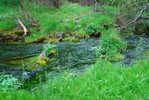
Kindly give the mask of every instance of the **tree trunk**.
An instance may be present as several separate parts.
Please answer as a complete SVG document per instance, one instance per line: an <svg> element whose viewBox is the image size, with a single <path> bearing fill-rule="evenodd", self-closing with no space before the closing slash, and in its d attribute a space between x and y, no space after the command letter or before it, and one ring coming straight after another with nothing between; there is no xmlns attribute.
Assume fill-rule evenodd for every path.
<svg viewBox="0 0 149 100"><path fill-rule="evenodd" d="M80 0L80 5L85 6L91 6L93 4L94 0Z"/></svg>
<svg viewBox="0 0 149 100"><path fill-rule="evenodd" d="M60 1L62 0L42 0L42 3L46 6L52 6L58 8L60 7L61 3Z"/></svg>

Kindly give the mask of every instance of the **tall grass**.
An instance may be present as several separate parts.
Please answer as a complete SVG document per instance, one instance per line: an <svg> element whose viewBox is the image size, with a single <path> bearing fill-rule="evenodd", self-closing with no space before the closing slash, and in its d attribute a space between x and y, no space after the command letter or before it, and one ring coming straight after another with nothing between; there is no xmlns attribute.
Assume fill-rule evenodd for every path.
<svg viewBox="0 0 149 100"><path fill-rule="evenodd" d="M53 78L50 78L45 84L34 91L32 92L23 91L11 92L4 92L6 93L1 92L0 96L1 100L24 100L28 99L35 100L33 99L40 100L51 100L49 99L56 100L63 100L61 99L68 100L98 100L103 99L114 100L134 100L138 99L142 100L149 99L149 86L148 88L149 82L149 60L147 59L148 60L143 60L131 66L124 66L120 64L115 64L111 63L106 60L101 60L89 68L88 67L87 71L81 74L76 75L69 72L64 72Z"/></svg>
<svg viewBox="0 0 149 100"><path fill-rule="evenodd" d="M112 28L102 31L102 36L101 38L99 51L101 55L100 56L108 60L113 61L118 61L123 59L123 56L121 55L122 51L124 51L126 46L126 42L121 38L119 34L121 33L116 29Z"/></svg>
<svg viewBox="0 0 149 100"><path fill-rule="evenodd" d="M18 7L17 8L7 7L8 8L12 8L7 11L4 6L0 6L0 8L4 9L5 10L4 12L0 12L1 13L0 17L3 19L0 22L0 30L6 31L10 31L15 28L17 27L17 18L20 18L27 28L27 29L31 31L31 34L24 39L27 41L31 41L48 34L55 32L73 32L76 34L80 34L89 35L95 32L97 32L101 33L104 28L104 24L105 25L111 26L114 19L114 18L107 14L103 14L100 12L93 12L93 11L92 7L84 7L80 6L77 4L66 4L58 8L47 7L42 5L38 5L33 3L24 2L24 6L27 12L30 15L39 22L40 27L32 27L31 23L30 22L31 18L29 17L27 18L23 15L24 11ZM107 6L107 10L108 9L113 12L114 12L117 10L113 7ZM11 11L11 16L10 14Z"/></svg>
<svg viewBox="0 0 149 100"><path fill-rule="evenodd" d="M56 31L61 32L65 32L69 31L74 32L77 34L82 34L87 35L91 34L95 32L102 32L103 28L104 30L104 25L109 25L109 27L114 19L114 18L107 14L103 14L100 12L95 13L93 12L91 7L82 7L77 4L68 4L64 5L60 8L59 9L55 9L47 7L40 7L42 6L36 7L32 7L35 9L30 9L31 13L36 16L37 19L40 23L41 27L42 27L40 31L35 34L36 38L40 36L39 34L44 35L49 34ZM27 41L31 39L31 40L35 38L31 35L32 36L27 37L26 39ZM113 7L109 7L110 10L114 12L115 11ZM40 10L42 9L43 10L42 14L41 14ZM39 10L39 14L38 12Z"/></svg>
<svg viewBox="0 0 149 100"><path fill-rule="evenodd" d="M83 15L87 13L91 10L91 7L82 7L76 4L68 4L64 5L60 8L57 9L55 8L40 6L35 6L35 7L33 6L28 9L29 10L31 14L33 14L40 23L41 28L38 32L34 32L33 36L32 33L30 36L26 37L26 41L30 41L42 36L49 34L53 32L61 32L74 31L78 30L76 28L80 23L75 22L80 19L80 15ZM84 33L86 34L85 31ZM80 28L82 28L81 26ZM32 31L33 33L33 30Z"/></svg>
<svg viewBox="0 0 149 100"><path fill-rule="evenodd" d="M2 30L6 31L11 30L17 26L16 23L15 14L16 16L16 9L11 7L0 5L0 32Z"/></svg>

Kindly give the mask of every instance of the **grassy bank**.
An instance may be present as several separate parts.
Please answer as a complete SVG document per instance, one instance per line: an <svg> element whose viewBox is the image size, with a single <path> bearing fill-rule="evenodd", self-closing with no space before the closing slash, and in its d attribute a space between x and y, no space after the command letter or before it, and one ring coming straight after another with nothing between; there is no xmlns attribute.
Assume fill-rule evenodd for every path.
<svg viewBox="0 0 149 100"><path fill-rule="evenodd" d="M59 8L48 7L41 5L35 5L28 3L24 4L25 9L0 6L0 10L3 10L0 13L0 32L3 35L17 35L16 31L20 29L17 19L18 18L22 21L29 30L30 31L29 35L25 36L25 42L31 42L43 38L48 37L47 41L50 42L50 38L57 38L55 39L63 38L63 34L65 35L64 40L70 40L74 39L78 36L82 36L86 38L98 35L101 35L100 44L100 48L98 48L98 53L100 53L100 59L93 65L84 72L80 74L75 74L68 71L63 72L53 77L48 78L46 82L40 85L32 91L22 90L17 90L12 88L13 91L9 91L10 86L15 87L13 84L9 84L7 83L11 83L9 79L4 83L8 85L8 90L4 91L0 90L0 100L51 100L49 99L56 100L94 100L98 99L119 100L135 100L137 99L142 100L149 99L149 63L148 57L144 60L138 62L132 65L124 65L116 63L112 63L108 61L119 61L123 59L122 52L125 48L126 44L119 36L120 32L115 28L114 23L115 17L110 15L109 13L104 14L100 12L94 12L91 7L82 7L77 4L65 4ZM117 11L115 7L106 6L106 8L112 12L116 12ZM18 88L20 85L18 81L14 77L12 81L18 82ZM34 26L32 25L34 21L39 26ZM53 34L58 34L56 36Z"/></svg>
<svg viewBox="0 0 149 100"><path fill-rule="evenodd" d="M98 35L104 30L108 28L113 28L114 20L114 16L112 16L107 13L108 14L104 14L101 12L94 12L92 7L86 7L80 6L77 4L65 4L59 8L46 7L46 6L34 4L35 3L24 3L24 8L20 8L18 5L16 8L10 7L0 6L1 10L2 10L0 18L1 19L0 24L0 30L3 35L8 35L13 34L11 35L17 34L17 36L21 29L23 31L17 20L19 17L24 24L27 28L29 32L28 36L25 36L25 42L29 42L40 39L44 36L51 38L55 38L66 37L68 37L63 40L70 40L74 38L68 38L71 37L82 37L82 38L86 37L86 38L90 36L91 34ZM115 7L107 6L106 7L107 9L112 12L116 12L117 11ZM64 36L58 36L62 34L59 33L66 33L62 35Z"/></svg>
<svg viewBox="0 0 149 100"><path fill-rule="evenodd" d="M124 66L120 64L113 64L105 60L100 60L102 61L99 61L90 68L87 69L87 71L81 74L77 75L66 72L62 73L57 76L53 78L48 79L48 81L42 86L41 86L34 91L33 92L29 92L24 90L20 90L16 92L1 92L0 95L1 100L24 100L28 99L35 100L51 100L49 99L56 100L63 100L61 99L68 100L85 100L83 99L90 100L100 99L121 100L137 100L135 99L145 100L149 99L149 86L148 88L149 82L149 60L143 60L131 66Z"/></svg>

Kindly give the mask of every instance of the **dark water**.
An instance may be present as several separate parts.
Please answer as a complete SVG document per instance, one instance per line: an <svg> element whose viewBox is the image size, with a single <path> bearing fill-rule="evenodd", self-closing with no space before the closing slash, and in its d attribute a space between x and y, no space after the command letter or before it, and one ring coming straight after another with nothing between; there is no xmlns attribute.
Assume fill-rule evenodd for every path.
<svg viewBox="0 0 149 100"><path fill-rule="evenodd" d="M61 69L63 68L68 69L76 69L80 71L82 70L82 71L87 67L94 63L95 62L97 57L98 57L96 53L97 53L97 49L100 45L100 42L98 38L94 39L83 40L77 43L68 42L66 43L56 43L57 46L56 51L57 49L57 54L49 58L52 59L54 58L55 60L51 62L49 62L43 67L49 69L49 70L50 71L46 73L51 73L51 69L53 68L62 70ZM44 44L39 44L35 43L33 44L0 44L0 74L12 74L20 76L23 74L28 75L32 75L36 73L45 70L41 68L35 68L32 70L26 70L23 65L19 65L15 64L11 65L5 62L16 60L21 60L25 58L27 58L39 55L42 51ZM121 63L125 64L129 64L137 60L140 55L142 58L140 59L143 59L143 55L145 55L145 53L148 49L149 51L149 38L148 36L138 35L134 36L128 36L122 37L128 42L127 47L127 48L123 53L123 54L125 58Z"/></svg>
<svg viewBox="0 0 149 100"><path fill-rule="evenodd" d="M89 66L89 65L94 63L96 59L96 48L99 47L99 39L90 39L88 40L83 40L78 43L69 42L67 43L56 43L57 46L56 51L57 49L57 54L54 56L50 57L50 59L52 58L56 59L55 61L47 63L46 67L51 68L51 67L55 67L59 69L62 68L70 68L74 67L82 69L85 67L83 66ZM7 73L16 74L16 75L25 72L33 74L39 70L40 71L43 69L39 68L38 68L28 72L29 71L24 70L23 66L15 64L17 65L12 65L5 63L5 62L18 60L22 60L22 58L25 58L34 56L38 55L42 52L43 46L46 44L0 44L0 68L1 74Z"/></svg>
<svg viewBox="0 0 149 100"><path fill-rule="evenodd" d="M42 50L43 46L43 44L4 44L6 43L2 44L1 42L0 47L0 75L5 74L13 74L19 76L23 73L23 66L21 65L16 64L18 63L11 64L13 63L9 64L8 62L10 61L14 62L12 61L16 62L14 61L19 60L21 61L21 60L26 58L35 56L40 54Z"/></svg>
<svg viewBox="0 0 149 100"><path fill-rule="evenodd" d="M22 58L34 56L40 53L42 49L43 45L44 44L0 44L0 61L5 60L9 60L13 59Z"/></svg>
<svg viewBox="0 0 149 100"><path fill-rule="evenodd" d="M143 35L136 35L134 36L125 36L124 38L127 42L127 47L123 54L125 58L122 62L122 63L129 64L141 59L144 59L148 53L147 53L149 50L149 36Z"/></svg>

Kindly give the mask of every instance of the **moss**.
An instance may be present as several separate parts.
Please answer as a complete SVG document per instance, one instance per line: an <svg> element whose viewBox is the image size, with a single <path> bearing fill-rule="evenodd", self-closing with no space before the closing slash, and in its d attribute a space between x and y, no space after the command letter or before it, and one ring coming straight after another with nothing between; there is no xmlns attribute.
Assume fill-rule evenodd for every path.
<svg viewBox="0 0 149 100"><path fill-rule="evenodd" d="M19 30L15 30L9 31L6 33L4 33L10 35L23 36L24 32L25 31L21 29Z"/></svg>
<svg viewBox="0 0 149 100"><path fill-rule="evenodd" d="M76 42L80 41L79 40L79 39L75 37L66 37L61 40L65 41Z"/></svg>
<svg viewBox="0 0 149 100"><path fill-rule="evenodd" d="M108 56L107 60L108 59L110 61L115 61L113 62L117 61L120 61L124 59L124 56L122 54L118 53L116 53L116 54Z"/></svg>
<svg viewBox="0 0 149 100"><path fill-rule="evenodd" d="M41 66L47 63L48 59L48 58L43 57L36 60L37 65L38 64Z"/></svg>
<svg viewBox="0 0 149 100"><path fill-rule="evenodd" d="M129 35L134 35L134 33L132 32L128 33L125 33L123 34L128 36Z"/></svg>

